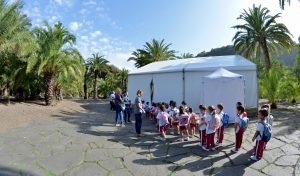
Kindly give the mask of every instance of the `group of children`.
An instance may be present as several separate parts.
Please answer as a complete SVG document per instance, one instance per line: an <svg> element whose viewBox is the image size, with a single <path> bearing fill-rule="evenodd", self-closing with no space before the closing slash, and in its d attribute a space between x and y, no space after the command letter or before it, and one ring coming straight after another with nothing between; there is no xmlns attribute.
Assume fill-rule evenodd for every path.
<svg viewBox="0 0 300 176"><path fill-rule="evenodd" d="M175 101L170 101L170 103L154 103L150 106L148 102L143 104L146 117L153 120L156 128L159 130L162 136L160 139L165 142L166 138L166 133L169 128L170 130L170 134L180 133L181 139L183 141L187 141L195 135L195 129L199 128L199 137L200 141L199 144L204 151L216 150L216 146L221 146L224 138L224 131L225 125L228 125L229 121L229 117L223 110L224 108L222 104L218 104L216 107L212 106L199 105L200 113L195 113L192 108L188 107L185 101L182 102L178 109ZM271 135L271 129L273 121L273 117L270 113L270 109L269 105L263 105L258 114L259 122L257 125L257 130L252 140L256 140L256 144L253 151L253 156L249 159L256 160L260 160L267 143L270 139ZM238 152L241 147L243 139L243 135L248 126L249 122L245 109L239 101L236 105L237 114L234 122L235 140L235 145L231 152ZM215 144L215 135L217 139Z"/></svg>

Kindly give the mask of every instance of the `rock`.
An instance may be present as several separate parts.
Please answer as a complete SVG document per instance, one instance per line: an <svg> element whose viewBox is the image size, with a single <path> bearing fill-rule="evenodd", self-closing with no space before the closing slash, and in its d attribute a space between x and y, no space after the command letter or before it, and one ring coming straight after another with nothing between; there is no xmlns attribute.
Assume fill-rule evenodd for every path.
<svg viewBox="0 0 300 176"><path fill-rule="evenodd" d="M107 175L107 171L104 170L99 166L95 163L85 163L69 171L64 174L66 176L81 176L85 175L90 176L98 176Z"/></svg>
<svg viewBox="0 0 300 176"><path fill-rule="evenodd" d="M111 172L110 172L109 176L131 176L133 175L129 173L127 169L118 169L120 170L115 170Z"/></svg>
<svg viewBox="0 0 300 176"><path fill-rule="evenodd" d="M109 170L110 171L124 168L122 164L122 161L119 159L108 159L110 160L99 161L99 165L100 165L107 170Z"/></svg>
<svg viewBox="0 0 300 176"><path fill-rule="evenodd" d="M88 150L86 156L85 161L97 161L109 159L109 158L124 157L130 153L132 152L128 149L91 149L93 150Z"/></svg>
<svg viewBox="0 0 300 176"><path fill-rule="evenodd" d="M47 169L56 174L59 174L68 169L75 166L75 165L79 164L82 159L83 155L83 152L74 150L75 151L70 151L52 156L49 157L41 160L39 163L41 166Z"/></svg>
<svg viewBox="0 0 300 176"><path fill-rule="evenodd" d="M282 147L281 148L286 155L300 155L300 150L292 145L288 144L287 144Z"/></svg>
<svg viewBox="0 0 300 176"><path fill-rule="evenodd" d="M295 170L291 167L287 167L277 166L273 164L272 164L268 166L262 170L262 172L268 174L268 175L277 176L292 176L293 174L293 170Z"/></svg>
<svg viewBox="0 0 300 176"><path fill-rule="evenodd" d="M297 162L299 158L300 157L296 155L293 155L289 156L283 156L278 159L275 164L277 165L284 166L292 166L296 165Z"/></svg>
<svg viewBox="0 0 300 176"><path fill-rule="evenodd" d="M284 155L286 155L278 148L268 151L264 151L263 156L263 160L264 158L267 162L272 163L278 158Z"/></svg>
<svg viewBox="0 0 300 176"><path fill-rule="evenodd" d="M225 167L215 168L213 170L212 175L220 176L233 175L239 175L256 176L263 176L264 174L257 171L253 169L245 167L245 166L242 165L240 166Z"/></svg>

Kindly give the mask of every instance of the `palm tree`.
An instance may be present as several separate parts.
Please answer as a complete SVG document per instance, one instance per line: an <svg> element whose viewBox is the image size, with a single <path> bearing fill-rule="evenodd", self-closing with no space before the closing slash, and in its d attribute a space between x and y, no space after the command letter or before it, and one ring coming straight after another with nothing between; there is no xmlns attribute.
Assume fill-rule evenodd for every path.
<svg viewBox="0 0 300 176"><path fill-rule="evenodd" d="M92 54L92 57L88 59L88 65L90 73L93 74L94 78L94 94L93 98L96 99L97 99L98 93L98 80L97 80L101 73L109 71L108 62L105 58L104 60L104 56L103 56L98 53L94 54Z"/></svg>
<svg viewBox="0 0 300 176"><path fill-rule="evenodd" d="M164 40L159 41L153 38L151 42L146 42L143 49L138 49L132 53L133 57L131 57L127 60L130 61L132 60L136 62L135 65L138 69L139 68L153 62L160 61L168 60L171 59L175 59L175 50L170 50L171 42L170 44L166 44Z"/></svg>
<svg viewBox="0 0 300 176"><path fill-rule="evenodd" d="M282 9L284 10L285 5L286 1L290 6L291 0L279 0L279 4ZM299 1L300 1L300 0L299 0Z"/></svg>
<svg viewBox="0 0 300 176"><path fill-rule="evenodd" d="M291 34L285 25L281 23L277 23L276 20L281 17L279 13L274 16L270 16L270 12L267 8L257 7L253 4L253 8L246 11L244 8L244 12L236 19L240 20L244 20L245 24L233 26L233 28L238 30L233 38L235 50L236 50L246 57L250 59L254 55L259 53L263 53L264 57L265 64L267 69L271 69L271 62L270 53L274 53L278 54L278 49L283 47L286 51L290 52L292 47L295 44L291 38Z"/></svg>
<svg viewBox="0 0 300 176"><path fill-rule="evenodd" d="M127 69L123 68L118 74L118 78L120 81L121 87L123 91L126 91L127 89L127 80L129 71Z"/></svg>
<svg viewBox="0 0 300 176"><path fill-rule="evenodd" d="M29 56L32 51L34 51L35 45L33 36L30 30L31 23L27 16L20 13L23 4L19 1L14 2L8 5L8 2L5 0L0 0L0 69L0 89L4 88L7 93L8 103L9 101L10 91L16 83L15 79L26 66L25 57Z"/></svg>
<svg viewBox="0 0 300 176"><path fill-rule="evenodd" d="M81 75L81 67L82 65L75 62L76 58L81 58L81 57L78 51L72 47L76 40L75 36L70 33L62 24L61 22L56 23L52 28L47 22L45 22L43 27L38 27L33 30L36 40L38 44L38 49L35 56L30 58L28 61L27 70L28 72L34 69L37 69L39 74L43 75L44 80L45 84L45 99L46 105L53 105L54 101L54 89L56 84L56 80L61 73L66 74Z"/></svg>
<svg viewBox="0 0 300 176"><path fill-rule="evenodd" d="M190 58L194 58L194 55L190 53L182 53L184 54L180 54L182 55L177 58L179 59L183 59Z"/></svg>

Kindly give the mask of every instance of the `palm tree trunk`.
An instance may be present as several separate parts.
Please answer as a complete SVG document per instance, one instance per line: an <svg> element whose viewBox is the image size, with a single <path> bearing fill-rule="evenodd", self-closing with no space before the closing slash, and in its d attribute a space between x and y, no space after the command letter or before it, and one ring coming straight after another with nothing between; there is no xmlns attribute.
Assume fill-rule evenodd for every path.
<svg viewBox="0 0 300 176"><path fill-rule="evenodd" d="M94 79L94 97L92 98L97 99L98 94L97 87L97 80L98 74L99 73L95 72Z"/></svg>
<svg viewBox="0 0 300 176"><path fill-rule="evenodd" d="M271 68L271 61L269 51L267 45L265 38L261 43L260 41L263 52L265 59L264 57L265 61L265 62L267 70L270 70Z"/></svg>
<svg viewBox="0 0 300 176"><path fill-rule="evenodd" d="M84 81L84 99L88 99L87 90L87 81L88 77L87 73L88 67L86 66L85 74Z"/></svg>
<svg viewBox="0 0 300 176"><path fill-rule="evenodd" d="M46 73L44 76L46 88L45 97L45 101L47 106L52 105L53 105L54 101L53 97L54 95L53 96L54 90L54 85L55 81L54 79L54 75L50 73Z"/></svg>

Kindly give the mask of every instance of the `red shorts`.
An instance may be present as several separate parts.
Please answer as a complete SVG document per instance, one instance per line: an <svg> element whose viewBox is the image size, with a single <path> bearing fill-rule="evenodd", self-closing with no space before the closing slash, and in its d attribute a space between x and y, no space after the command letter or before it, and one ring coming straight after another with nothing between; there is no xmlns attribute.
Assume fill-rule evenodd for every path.
<svg viewBox="0 0 300 176"><path fill-rule="evenodd" d="M187 125L185 126L180 126L180 131L187 130Z"/></svg>
<svg viewBox="0 0 300 176"><path fill-rule="evenodd" d="M164 132L165 133L167 129L167 125L162 125L164 126L160 126L160 132L163 133Z"/></svg>
<svg viewBox="0 0 300 176"><path fill-rule="evenodd" d="M196 126L196 124L192 124L191 122L190 127L191 128L195 128Z"/></svg>
<svg viewBox="0 0 300 176"><path fill-rule="evenodd" d="M172 126L178 126L179 125L179 121L172 121Z"/></svg>

